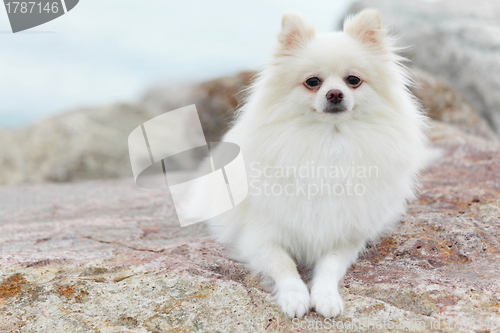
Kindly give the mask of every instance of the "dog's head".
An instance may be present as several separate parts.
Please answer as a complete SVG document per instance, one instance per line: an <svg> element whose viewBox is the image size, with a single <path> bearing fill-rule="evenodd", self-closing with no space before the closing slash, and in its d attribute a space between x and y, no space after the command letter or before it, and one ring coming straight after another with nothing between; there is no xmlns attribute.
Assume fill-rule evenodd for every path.
<svg viewBox="0 0 500 333"><path fill-rule="evenodd" d="M367 110L373 109L381 99L390 100L394 93L393 86L400 86L404 79L397 63L399 59L392 51L390 39L387 35L377 11L368 9L346 20L343 31L320 35L316 35L314 27L299 14L294 12L285 14L282 21L282 29L278 36L279 41L270 70L268 85L275 99L286 106L288 112L300 113L326 121L338 121L354 117Z"/></svg>

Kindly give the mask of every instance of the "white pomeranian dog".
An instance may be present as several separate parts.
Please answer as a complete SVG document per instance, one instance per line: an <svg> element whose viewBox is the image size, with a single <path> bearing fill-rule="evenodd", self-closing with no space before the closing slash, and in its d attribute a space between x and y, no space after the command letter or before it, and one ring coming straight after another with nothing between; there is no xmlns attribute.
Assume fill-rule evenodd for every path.
<svg viewBox="0 0 500 333"><path fill-rule="evenodd" d="M314 27L295 12L284 14L277 48L269 66L262 71L250 88L248 97L233 126L222 140L239 144L246 165L249 194L241 204L208 222L220 242L227 245L235 259L248 264L252 270L272 280L277 302L288 317L301 317L312 308L323 317L337 316L343 311L343 302L338 290L338 284L365 245L393 227L406 211L407 202L414 198L418 174L427 163L426 119L407 87L409 79L390 38L382 26L379 14L374 10L365 10L346 21L342 32L316 35ZM311 268L313 273L309 288L300 277L297 267Z"/></svg>

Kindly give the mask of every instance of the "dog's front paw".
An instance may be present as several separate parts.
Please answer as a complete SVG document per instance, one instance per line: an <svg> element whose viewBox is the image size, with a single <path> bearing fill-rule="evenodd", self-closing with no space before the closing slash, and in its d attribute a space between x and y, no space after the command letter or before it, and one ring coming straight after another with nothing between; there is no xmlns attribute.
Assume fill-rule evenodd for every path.
<svg viewBox="0 0 500 333"><path fill-rule="evenodd" d="M306 286L302 280L298 279L291 279L283 282L278 286L277 301L280 306L282 310L288 317L293 318L295 317L300 318L304 316L309 310L309 305L310 299L309 292Z"/></svg>
<svg viewBox="0 0 500 333"><path fill-rule="evenodd" d="M327 318L335 317L342 313L344 307L342 299L338 291L338 286L324 286L314 285L311 290L311 301L310 306L315 309L316 313L317 313Z"/></svg>

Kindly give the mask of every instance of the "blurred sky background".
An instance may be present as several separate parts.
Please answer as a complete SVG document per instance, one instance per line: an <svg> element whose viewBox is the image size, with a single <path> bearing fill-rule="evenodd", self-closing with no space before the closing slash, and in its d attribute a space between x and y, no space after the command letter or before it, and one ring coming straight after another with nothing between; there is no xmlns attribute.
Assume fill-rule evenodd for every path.
<svg viewBox="0 0 500 333"><path fill-rule="evenodd" d="M197 0L179 1L157 0L80 0L79 4L70 12L50 22L23 32L12 34L5 8L0 10L0 127L16 128L45 117L77 107L98 105L118 101L132 101L140 98L146 89L160 83L193 82L235 73L241 70L261 68L270 54L280 27L282 14L288 10L297 10L315 23L318 32L327 32L335 29L352 0L327 0L301 1L263 0L239 2L231 0Z"/></svg>

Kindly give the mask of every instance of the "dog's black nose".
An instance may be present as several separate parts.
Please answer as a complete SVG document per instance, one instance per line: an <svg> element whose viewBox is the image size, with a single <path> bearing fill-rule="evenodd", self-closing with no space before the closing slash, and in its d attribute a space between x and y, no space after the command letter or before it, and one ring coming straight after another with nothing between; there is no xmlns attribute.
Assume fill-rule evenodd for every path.
<svg viewBox="0 0 500 333"><path fill-rule="evenodd" d="M329 91L328 91L326 95L326 98L331 102L335 104L337 104L341 102L344 96L343 95L342 91L338 89L333 89Z"/></svg>

